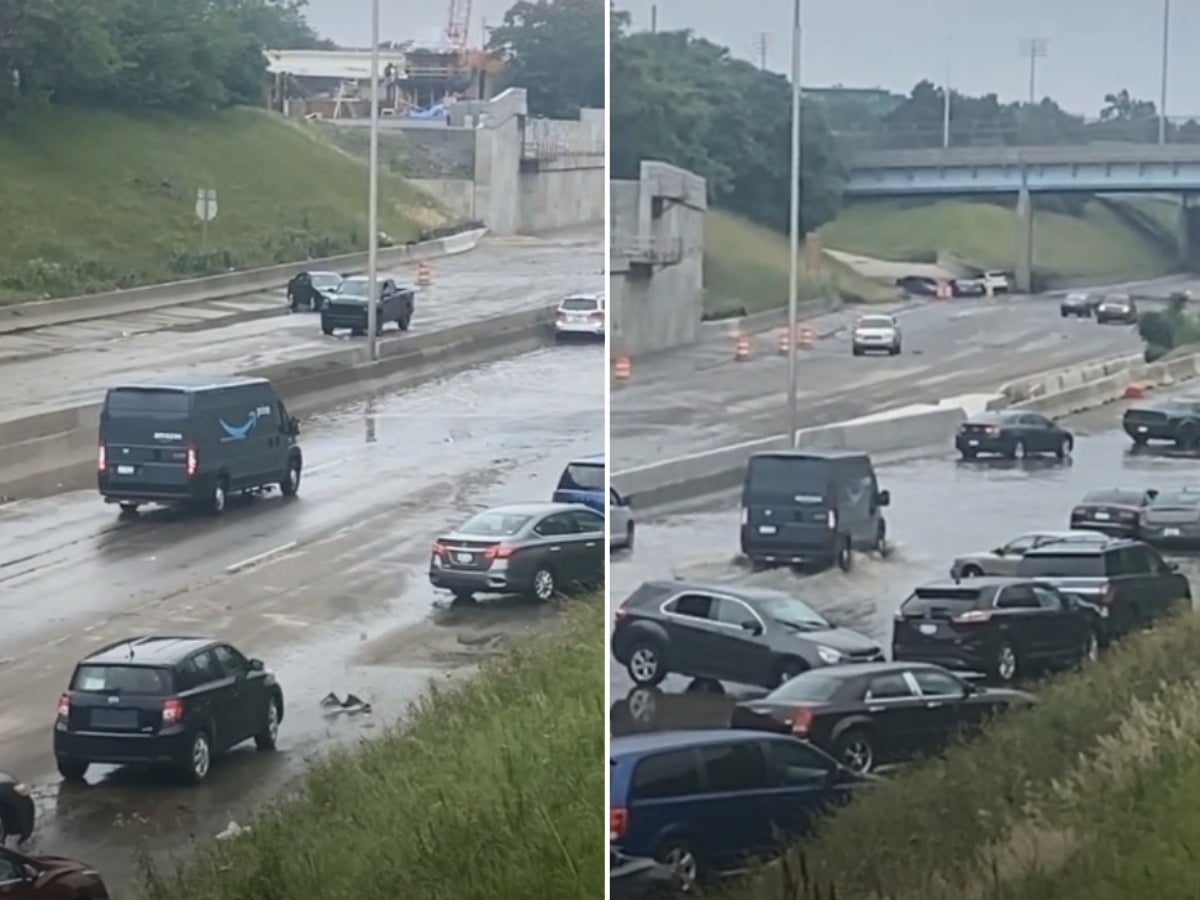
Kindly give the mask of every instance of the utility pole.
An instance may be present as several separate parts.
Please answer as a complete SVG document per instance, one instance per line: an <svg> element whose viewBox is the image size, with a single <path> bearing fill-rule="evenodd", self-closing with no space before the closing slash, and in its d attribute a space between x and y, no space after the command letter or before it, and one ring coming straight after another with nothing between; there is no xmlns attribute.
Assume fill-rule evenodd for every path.
<svg viewBox="0 0 1200 900"><path fill-rule="evenodd" d="M942 143L943 149L948 149L950 145L951 107L952 98L951 79L951 57L950 42L948 37L946 52L946 71L944 85L942 135Z"/></svg>
<svg viewBox="0 0 1200 900"><path fill-rule="evenodd" d="M1168 81L1169 38L1170 30L1170 0L1164 0L1162 31L1160 103L1159 110L1159 126L1158 141L1160 145L1165 144L1167 139L1167 103Z"/></svg>
<svg viewBox="0 0 1200 900"><path fill-rule="evenodd" d="M758 61L760 71L765 71L767 67L767 59L769 32L763 31L755 33L755 55Z"/></svg>
<svg viewBox="0 0 1200 900"><path fill-rule="evenodd" d="M1037 60L1046 57L1048 53L1048 40L1043 38L1031 38L1023 41L1021 45L1021 55L1029 59L1029 71L1028 103L1031 108L1036 102L1036 72Z"/></svg>
<svg viewBox="0 0 1200 900"><path fill-rule="evenodd" d="M372 28L370 78L369 194L368 207L368 336L369 358L373 361L378 359L377 325L379 296L378 283L378 171L380 44L380 0L372 0Z"/></svg>
<svg viewBox="0 0 1200 900"><path fill-rule="evenodd" d="M788 358L788 401L789 445L794 447L798 423L798 363L796 342L799 278L799 254L801 239L801 196L802 162L801 138L802 74L802 19L801 0L793 0L792 55L791 75L792 83L791 172L789 247L790 253L788 307L789 351Z"/></svg>
<svg viewBox="0 0 1200 900"><path fill-rule="evenodd" d="M650 11L650 34L657 34L657 27L658 9L657 4L652 4Z"/></svg>

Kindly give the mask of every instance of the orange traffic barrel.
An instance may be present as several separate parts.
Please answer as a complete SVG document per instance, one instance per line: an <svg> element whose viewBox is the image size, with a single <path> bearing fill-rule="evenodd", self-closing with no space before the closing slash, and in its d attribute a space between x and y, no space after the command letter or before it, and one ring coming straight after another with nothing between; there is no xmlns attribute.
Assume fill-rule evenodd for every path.
<svg viewBox="0 0 1200 900"><path fill-rule="evenodd" d="M614 377L617 381L622 382L628 381L631 376L631 359L627 356L620 356L614 361L613 372Z"/></svg>
<svg viewBox="0 0 1200 900"><path fill-rule="evenodd" d="M432 284L433 278L432 266L429 262L422 260L417 263L416 270L416 281L419 286L428 286Z"/></svg>
<svg viewBox="0 0 1200 900"><path fill-rule="evenodd" d="M811 348L814 342L814 332L812 328L808 326L804 326L799 329L799 334L798 343L800 347Z"/></svg>
<svg viewBox="0 0 1200 900"><path fill-rule="evenodd" d="M788 355L791 351L791 339L789 329L785 328L780 331L778 342L778 347L780 355Z"/></svg>
<svg viewBox="0 0 1200 900"><path fill-rule="evenodd" d="M737 336L735 343L735 360L740 361L745 361L749 359L751 354L751 341L748 335L741 334Z"/></svg>
<svg viewBox="0 0 1200 900"><path fill-rule="evenodd" d="M1123 398L1128 400L1135 399L1144 399L1146 391L1144 385L1137 383L1131 383L1124 388Z"/></svg>

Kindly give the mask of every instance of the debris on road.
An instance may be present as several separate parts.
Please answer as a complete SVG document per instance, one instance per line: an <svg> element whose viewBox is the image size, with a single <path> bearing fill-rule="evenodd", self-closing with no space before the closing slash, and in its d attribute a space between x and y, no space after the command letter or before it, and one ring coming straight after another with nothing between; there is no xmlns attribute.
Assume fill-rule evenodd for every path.
<svg viewBox="0 0 1200 900"><path fill-rule="evenodd" d="M250 831L250 829L239 825L236 821L232 820L228 824L225 829L220 832L216 835L216 840L227 840L237 837Z"/></svg>
<svg viewBox="0 0 1200 900"><path fill-rule="evenodd" d="M355 715L364 714L370 714L372 710L371 704L352 694L348 694L343 702L335 693L331 692L320 701L320 706L324 709L327 716L335 716L341 714Z"/></svg>

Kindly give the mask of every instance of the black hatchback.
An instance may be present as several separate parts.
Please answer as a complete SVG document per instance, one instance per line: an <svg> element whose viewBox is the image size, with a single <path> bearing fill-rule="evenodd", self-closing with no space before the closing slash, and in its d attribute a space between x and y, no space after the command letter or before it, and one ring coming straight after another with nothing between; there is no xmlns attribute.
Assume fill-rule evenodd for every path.
<svg viewBox="0 0 1200 900"><path fill-rule="evenodd" d="M824 666L884 659L882 647L859 633L835 626L801 601L785 593L765 589L673 581L646 582L627 598L617 612L611 643L612 655L624 665L636 685L656 685L672 672L690 677L772 688L803 671Z"/></svg>
<svg viewBox="0 0 1200 900"><path fill-rule="evenodd" d="M54 750L60 774L68 781L82 781L91 764L168 765L178 769L191 781L198 784L208 777L213 756L252 738L260 750L274 750L284 709L282 689L261 660L248 658L229 644L208 638L160 636L135 637L103 647L77 664L66 692L60 696L54 730Z"/></svg>
<svg viewBox="0 0 1200 900"><path fill-rule="evenodd" d="M982 413L970 418L959 429L955 437L955 445L962 458L970 460L982 455L998 455L1012 460L1040 454L1051 454L1062 460L1073 450L1073 435L1042 415L1018 410L1011 410Z"/></svg>

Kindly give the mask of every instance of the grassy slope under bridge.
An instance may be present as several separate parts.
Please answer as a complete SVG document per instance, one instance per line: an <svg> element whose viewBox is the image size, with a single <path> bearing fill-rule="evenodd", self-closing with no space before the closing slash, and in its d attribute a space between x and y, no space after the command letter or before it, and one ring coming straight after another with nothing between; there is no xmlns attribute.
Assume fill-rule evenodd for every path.
<svg viewBox="0 0 1200 900"><path fill-rule="evenodd" d="M200 117L124 114L56 108L23 115L0 128L0 303L105 290L365 249L367 180L365 166L315 138L304 126L258 109L235 109ZM445 214L429 198L392 174L381 174L380 229L399 242L446 220ZM217 189L219 214L208 228L207 248L201 246L201 228L194 211L196 190L202 187Z"/></svg>

